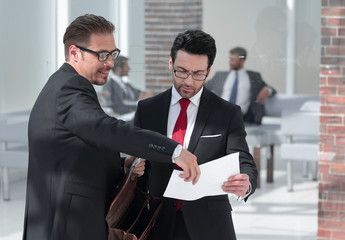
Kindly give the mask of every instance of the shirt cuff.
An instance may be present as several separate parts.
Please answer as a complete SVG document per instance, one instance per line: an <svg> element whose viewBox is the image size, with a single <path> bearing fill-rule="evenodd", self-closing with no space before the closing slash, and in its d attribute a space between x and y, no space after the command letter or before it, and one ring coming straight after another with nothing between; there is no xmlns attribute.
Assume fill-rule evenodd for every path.
<svg viewBox="0 0 345 240"><path fill-rule="evenodd" d="M268 96L272 96L273 91L272 88L267 86L268 90Z"/></svg>
<svg viewBox="0 0 345 240"><path fill-rule="evenodd" d="M250 182L248 190L244 196L238 196L237 199L238 201L242 201L247 197L249 196L252 190L252 187Z"/></svg>
<svg viewBox="0 0 345 240"><path fill-rule="evenodd" d="M174 159L180 156L182 149L183 149L182 145L178 144L175 149L172 156L172 162L175 163Z"/></svg>

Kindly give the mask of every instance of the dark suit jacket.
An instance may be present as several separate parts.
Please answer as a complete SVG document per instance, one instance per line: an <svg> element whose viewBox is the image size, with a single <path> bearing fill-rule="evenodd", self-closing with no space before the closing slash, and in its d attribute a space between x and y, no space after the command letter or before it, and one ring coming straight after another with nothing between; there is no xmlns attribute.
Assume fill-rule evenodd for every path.
<svg viewBox="0 0 345 240"><path fill-rule="evenodd" d="M138 99L141 91L131 86L130 84L126 83L125 84L128 90L132 92L134 96L134 98L130 98L130 97L118 83L111 79L109 79L105 85L103 87L103 91L107 91L111 94L109 99L107 99L107 107L108 107L112 108L114 112L121 115L127 113L132 112L136 110L136 102ZM129 101L134 103L132 104L127 104L126 101Z"/></svg>
<svg viewBox="0 0 345 240"><path fill-rule="evenodd" d="M262 79L260 73L252 71L247 71L250 81L251 89L250 104L247 113L243 116L245 123L253 123L260 124L265 113L264 110L264 105L256 101L257 97L260 92L264 87L268 86ZM205 84L207 88L215 93L219 96L221 96L225 82L230 71L221 71L216 73L212 79L208 80ZM276 93L276 90L271 87L272 91L271 97Z"/></svg>
<svg viewBox="0 0 345 240"><path fill-rule="evenodd" d="M105 220L116 187L123 176L122 171L123 162L120 158L119 151L161 162L172 162L171 157L177 143L159 134L150 132L131 126L124 122L111 117L104 113L97 99L96 93L91 83L75 71L73 67L66 63L51 76L41 92L31 112L29 123L29 163L24 232L23 239L36 240L84 240L107 239L107 226Z"/></svg>
<svg viewBox="0 0 345 240"><path fill-rule="evenodd" d="M246 135L244 128L241 111L239 107L224 100L208 90L204 88L201 98L196 121L188 148L193 153L197 156L199 165L221 157L231 153L240 152L240 171L249 175L254 192L256 187L257 175L256 167L252 157L249 152L247 144L245 139ZM192 239L205 239L230 240L235 239L233 225L231 215L231 207L227 195L222 195L218 196L205 197L195 201L182 201L182 209L187 229ZM134 124L143 128L152 130L167 135L167 124L171 95L171 89L154 97L139 102L134 122ZM150 193L156 196L162 196L164 192L172 172L174 168L174 164L162 164L155 162L149 162L141 181L146 181ZM172 199L166 198L155 227L151 239L162 240L170 240L176 211L176 200ZM215 137L204 137L202 136L219 135Z"/></svg>

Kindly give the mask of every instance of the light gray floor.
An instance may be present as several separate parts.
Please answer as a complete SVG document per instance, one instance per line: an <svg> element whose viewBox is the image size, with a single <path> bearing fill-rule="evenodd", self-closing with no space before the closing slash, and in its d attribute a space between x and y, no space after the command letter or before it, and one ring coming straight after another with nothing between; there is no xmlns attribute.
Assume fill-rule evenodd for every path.
<svg viewBox="0 0 345 240"><path fill-rule="evenodd" d="M266 181L265 161L262 162L261 180L262 184L261 188L257 190L247 203L239 203L230 197L233 207L233 216L238 240L313 240L317 238L317 217L318 187L317 183L303 178L300 164L294 164L294 183L295 192L286 192L286 183L285 164L279 160L279 149L276 149L274 179L274 183L267 184ZM0 240L17 240L21 239L23 223L24 209L24 204L26 185L26 170L11 170L10 182L11 186L11 201L2 201L2 188L0 195Z"/></svg>

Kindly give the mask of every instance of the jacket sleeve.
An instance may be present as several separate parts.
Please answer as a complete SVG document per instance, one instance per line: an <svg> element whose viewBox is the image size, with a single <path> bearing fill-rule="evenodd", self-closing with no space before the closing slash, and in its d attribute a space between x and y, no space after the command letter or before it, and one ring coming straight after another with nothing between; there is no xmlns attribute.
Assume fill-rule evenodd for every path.
<svg viewBox="0 0 345 240"><path fill-rule="evenodd" d="M125 122L109 116L103 111L97 99L96 93L90 82L86 79L80 76L75 76L61 88L57 97L57 109L58 113L57 120L57 128L66 129L66 134L72 134L76 137L94 147L100 149L105 148L152 160L160 162L171 162L172 155L177 143L161 134L135 127Z"/></svg>

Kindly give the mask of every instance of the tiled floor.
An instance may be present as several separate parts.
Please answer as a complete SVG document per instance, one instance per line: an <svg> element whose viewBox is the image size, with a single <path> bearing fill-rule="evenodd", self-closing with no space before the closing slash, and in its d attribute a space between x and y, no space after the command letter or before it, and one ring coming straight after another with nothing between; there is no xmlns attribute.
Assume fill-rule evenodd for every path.
<svg viewBox="0 0 345 240"><path fill-rule="evenodd" d="M301 167L298 163L294 165L294 179L295 183L293 192L286 192L286 183L285 164L279 161L279 157L276 156L275 160L274 183L267 184L265 181L265 172L263 169L261 179L262 185L249 200L247 203L239 203L235 200L231 198L233 209L233 214L238 240L315 240L317 231L317 182L313 182L302 178ZM2 193L0 193L0 240L17 240L21 239L21 235L23 223L26 176L25 170L11 170L11 201L2 201ZM266 168L264 160L262 164L262 169ZM275 154L279 156L279 148Z"/></svg>

